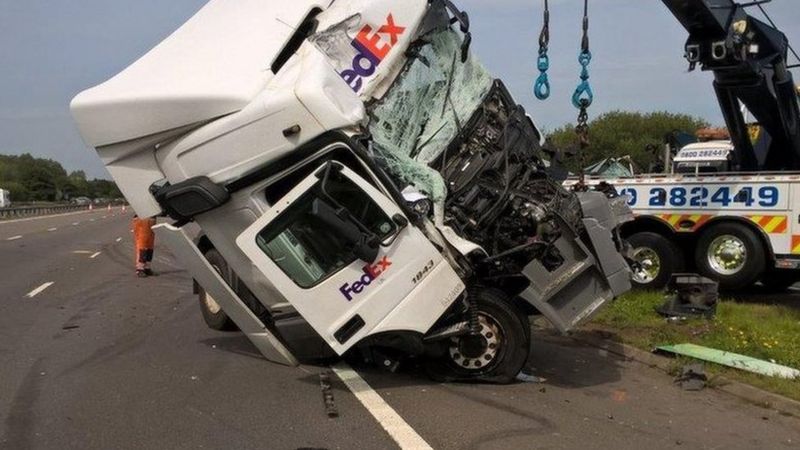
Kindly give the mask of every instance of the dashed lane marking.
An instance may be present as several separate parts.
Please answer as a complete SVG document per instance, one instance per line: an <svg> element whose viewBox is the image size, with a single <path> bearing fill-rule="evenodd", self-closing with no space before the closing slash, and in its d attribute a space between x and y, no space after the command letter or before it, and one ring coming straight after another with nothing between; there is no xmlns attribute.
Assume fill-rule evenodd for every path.
<svg viewBox="0 0 800 450"><path fill-rule="evenodd" d="M376 393L362 377L345 363L340 363L331 368L362 404L402 449L433 449L377 392Z"/></svg>
<svg viewBox="0 0 800 450"><path fill-rule="evenodd" d="M78 250L71 252L74 254L90 254L94 253L92 251L82 250Z"/></svg>
<svg viewBox="0 0 800 450"><path fill-rule="evenodd" d="M79 222L73 222L72 224L73 226L77 226L81 223Z"/></svg>
<svg viewBox="0 0 800 450"><path fill-rule="evenodd" d="M88 258L93 259L94 259L99 256L102 252L97 252L93 254Z"/></svg>
<svg viewBox="0 0 800 450"><path fill-rule="evenodd" d="M12 241L20 239L24 236L21 235L17 235L17 236L10 237L5 240L9 241Z"/></svg>
<svg viewBox="0 0 800 450"><path fill-rule="evenodd" d="M50 232L53 232L58 230L58 228L54 227L52 228L50 228L46 231Z"/></svg>
<svg viewBox="0 0 800 450"><path fill-rule="evenodd" d="M54 282L46 282L40 286L30 292L25 296L28 298L33 298L54 284Z"/></svg>

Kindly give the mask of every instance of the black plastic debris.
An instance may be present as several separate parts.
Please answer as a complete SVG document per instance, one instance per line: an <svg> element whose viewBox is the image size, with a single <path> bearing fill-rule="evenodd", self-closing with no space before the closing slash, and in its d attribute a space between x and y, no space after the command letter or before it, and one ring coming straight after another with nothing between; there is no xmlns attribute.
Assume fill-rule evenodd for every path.
<svg viewBox="0 0 800 450"><path fill-rule="evenodd" d="M695 274L674 274L665 289L667 299L665 303L655 309L658 313L668 318L692 316L702 316L711 319L715 314L719 296L718 291L718 282Z"/></svg>
<svg viewBox="0 0 800 450"><path fill-rule="evenodd" d="M331 371L326 371L319 374L321 390L322 390L325 412L329 418L335 418L339 416L338 410L335 404L333 393L331 387Z"/></svg>
<svg viewBox="0 0 800 450"><path fill-rule="evenodd" d="M698 391L704 389L708 380L704 368L702 364L695 363L683 367L681 375L675 379L675 383L679 385L683 389L689 391Z"/></svg>

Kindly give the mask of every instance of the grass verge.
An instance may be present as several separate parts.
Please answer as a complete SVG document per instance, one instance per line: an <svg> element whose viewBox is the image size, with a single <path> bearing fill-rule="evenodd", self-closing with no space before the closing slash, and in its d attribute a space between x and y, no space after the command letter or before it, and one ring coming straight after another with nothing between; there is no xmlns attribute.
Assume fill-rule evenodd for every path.
<svg viewBox="0 0 800 450"><path fill-rule="evenodd" d="M709 320L695 318L677 322L664 320L653 309L664 302L662 293L637 291L627 294L599 313L590 326L617 335L621 341L647 351L659 345L686 343L692 343L731 352L742 354L800 369L800 309L778 306L723 301L718 304L716 318ZM763 376L712 364L706 363L707 371L712 375L723 374L726 378L741 381L800 401L800 380L788 380Z"/></svg>

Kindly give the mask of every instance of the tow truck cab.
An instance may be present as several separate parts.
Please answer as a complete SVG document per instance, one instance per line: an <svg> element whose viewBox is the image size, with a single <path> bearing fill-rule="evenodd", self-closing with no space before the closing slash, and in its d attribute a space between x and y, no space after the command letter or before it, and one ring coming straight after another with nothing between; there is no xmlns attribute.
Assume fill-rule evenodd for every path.
<svg viewBox="0 0 800 450"><path fill-rule="evenodd" d="M410 355L431 355L455 377L510 381L527 358L527 313L539 312L565 333L630 287L630 270L619 252L618 225L632 217L624 201L598 192L570 193L546 176L540 153L540 133L498 80L494 80L469 52L469 41L451 27L464 17L451 3L437 0L356 0L279 2L263 0L212 0L181 28L118 76L77 96L71 107L84 139L95 148L139 216L168 215L176 221L156 230L202 288L269 359L287 364L311 357L345 353L354 346L398 350ZM203 232L203 245L196 245L183 225L193 220Z"/></svg>
<svg viewBox="0 0 800 450"><path fill-rule="evenodd" d="M678 174L696 175L710 173L724 173L733 171L731 166L734 147L730 141L710 141L690 144L680 149L673 160L673 173Z"/></svg>

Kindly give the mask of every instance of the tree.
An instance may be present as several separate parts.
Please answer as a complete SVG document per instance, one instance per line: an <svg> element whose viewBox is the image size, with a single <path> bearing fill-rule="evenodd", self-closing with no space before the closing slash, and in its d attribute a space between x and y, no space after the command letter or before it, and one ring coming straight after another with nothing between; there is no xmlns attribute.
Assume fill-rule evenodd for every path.
<svg viewBox="0 0 800 450"><path fill-rule="evenodd" d="M17 203L35 201L62 201L81 196L100 198L118 198L122 196L113 181L96 179L88 181L85 172L79 170L67 174L61 164L53 160L34 157L26 153L18 156L6 155L0 155L0 188L10 190L13 201Z"/></svg>
<svg viewBox="0 0 800 450"><path fill-rule="evenodd" d="M649 113L614 111L602 115L590 122L590 146L584 153L584 166L609 157L619 157L629 155L640 168L647 169L655 160L655 155L649 149L649 145L659 149L663 148L664 138L667 134L677 130L694 134L698 129L710 126L704 119L684 114L677 114L666 112L653 112ZM577 140L574 130L574 125L570 124L556 129L548 137L557 149L577 149ZM576 157L567 162L569 167L574 170L580 167Z"/></svg>

